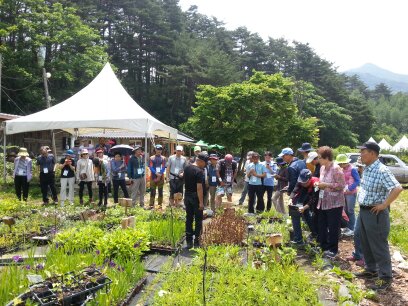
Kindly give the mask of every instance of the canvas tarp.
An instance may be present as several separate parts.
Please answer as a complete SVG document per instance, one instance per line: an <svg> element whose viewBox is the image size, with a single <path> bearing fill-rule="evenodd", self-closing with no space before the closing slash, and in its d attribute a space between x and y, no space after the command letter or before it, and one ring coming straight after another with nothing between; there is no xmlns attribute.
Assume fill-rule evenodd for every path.
<svg viewBox="0 0 408 306"><path fill-rule="evenodd" d="M158 136L176 139L177 135L177 130L161 122L152 116L136 103L124 89L114 73L109 63L107 63L102 70L90 84L74 95L66 100L56 105L44 110L30 115L7 121L6 124L6 134L12 134L32 131L61 129L77 136L97 132L102 133L124 131L131 131L135 132L153 134Z"/></svg>

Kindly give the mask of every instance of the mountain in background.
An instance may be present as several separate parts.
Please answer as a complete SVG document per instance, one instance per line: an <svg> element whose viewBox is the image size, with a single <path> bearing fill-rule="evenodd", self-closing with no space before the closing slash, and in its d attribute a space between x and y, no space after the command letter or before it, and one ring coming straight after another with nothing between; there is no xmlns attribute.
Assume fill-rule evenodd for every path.
<svg viewBox="0 0 408 306"><path fill-rule="evenodd" d="M379 67L373 64L368 63L358 68L348 70L344 72L347 75L358 75L361 80L371 89L374 89L377 84L383 83L387 85L393 92L408 92L408 75L398 74Z"/></svg>

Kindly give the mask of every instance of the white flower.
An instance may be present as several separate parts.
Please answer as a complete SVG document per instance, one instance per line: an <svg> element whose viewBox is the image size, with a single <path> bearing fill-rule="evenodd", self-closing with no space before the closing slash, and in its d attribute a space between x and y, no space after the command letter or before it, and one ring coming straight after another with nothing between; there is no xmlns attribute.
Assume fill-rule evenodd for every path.
<svg viewBox="0 0 408 306"><path fill-rule="evenodd" d="M165 294L169 294L169 292L164 290L160 290L158 293L159 297L161 297L165 295Z"/></svg>

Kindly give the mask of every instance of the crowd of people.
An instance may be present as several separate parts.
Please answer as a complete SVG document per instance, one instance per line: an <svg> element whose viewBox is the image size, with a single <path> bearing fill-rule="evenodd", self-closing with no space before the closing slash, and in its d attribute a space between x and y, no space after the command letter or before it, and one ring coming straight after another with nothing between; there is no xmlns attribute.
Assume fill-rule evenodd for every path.
<svg viewBox="0 0 408 306"><path fill-rule="evenodd" d="M281 214L290 216L293 228L292 244L299 248L310 242L317 243L326 257L335 258L339 251L339 239L342 230L345 236L354 236L355 251L348 259L365 268L357 277L379 278L372 289L387 289L392 281L391 259L387 240L390 228L389 211L390 204L397 198L402 188L388 168L378 160L380 148L376 143L368 142L360 146L361 160L355 165L350 164L350 159L344 154L338 154L335 160L331 147L323 146L315 150L309 143L305 143L297 150L304 159L298 159L291 148L283 148L275 159L270 151L264 152L264 161L260 162L260 153L252 151L248 152L244 166L244 185L238 205L243 205L248 195L248 214L267 212L273 207ZM87 187L89 203L94 201L92 185L96 181L99 191L99 206L106 207L112 184L114 204L118 202L119 187L126 198L131 197L133 205L145 206L146 180L146 165L150 172L150 200L147 208L154 208L157 191L157 203L160 208L163 204L163 186L168 182L170 192L169 205L182 206L181 199L184 194L184 208L186 212L186 240L188 249L198 245L202 226L204 208L208 206L215 212L221 205L224 196L231 203L238 172L238 164L230 153L220 158L219 154L209 154L196 145L193 158L184 157L183 146L177 146L174 154L167 158L163 154L163 147L159 144L154 145L154 152L145 166L143 147L134 146L131 156L126 161L120 152L111 152L111 158L107 156L108 149L101 144L95 147L95 157L91 159L87 148L82 148L78 153L78 160L73 150L67 150L64 158L57 162L48 147L42 147L36 162L39 167L39 176L44 205L49 203L48 194L50 190L53 203L59 203L55 183L55 169L59 168L61 185L60 198L61 206L66 200L73 204L75 182L79 183L79 200L82 205L85 186ZM25 148L21 148L15 161L14 176L16 195L20 200L27 201L30 181L32 177L32 162ZM305 221L310 233L308 237L303 237L301 220ZM357 199L360 207L358 217L354 216ZM289 205L285 207L285 197L288 197ZM126 182L126 175L129 181L129 194ZM266 194L266 207L264 200Z"/></svg>

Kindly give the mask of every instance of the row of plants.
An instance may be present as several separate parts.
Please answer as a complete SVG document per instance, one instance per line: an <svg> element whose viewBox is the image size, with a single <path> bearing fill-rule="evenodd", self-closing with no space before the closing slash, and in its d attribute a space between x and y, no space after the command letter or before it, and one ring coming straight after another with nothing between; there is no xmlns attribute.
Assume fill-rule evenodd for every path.
<svg viewBox="0 0 408 306"><path fill-rule="evenodd" d="M262 268L254 267L250 262L257 257L252 256L246 261L240 248L236 246L211 246L206 249L199 250L196 257L190 266L182 264L177 267L175 271L170 271L163 283L160 290L154 296L153 305L286 305L314 305L318 304L317 288L311 277L299 269L293 262L294 255L290 252L286 253L279 259L271 254L264 258L268 258ZM205 270L205 278L203 274Z"/></svg>
<svg viewBox="0 0 408 306"><path fill-rule="evenodd" d="M20 301L17 297L28 290L30 283L28 275L37 275L44 279L56 276L59 277L67 273L74 271L79 271L90 266L94 266L111 280L110 289L108 294L104 291L98 291L94 305L115 305L125 298L127 293L135 284L139 280L145 276L144 267L140 260L130 260L121 256L117 256L114 258L108 259L103 256L97 255L93 252L73 252L68 255L63 248L52 248L47 254L46 260L41 262L36 261L32 255L22 263L22 257L16 256L13 259L16 263L2 268L0 272L0 304L5 305L10 301L14 300L14 305L18 305ZM21 305L30 305L29 301Z"/></svg>

